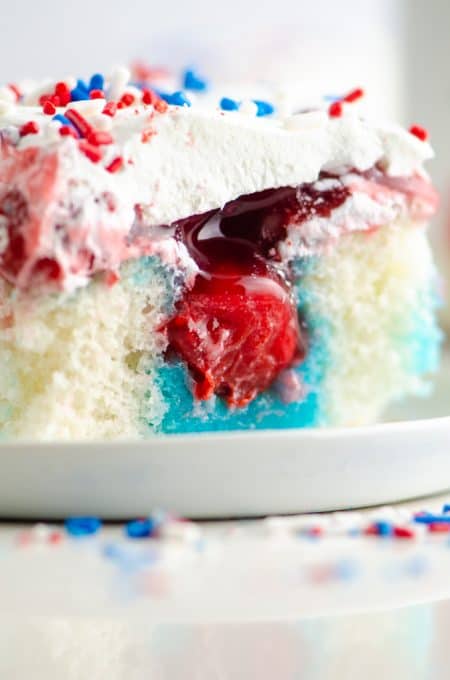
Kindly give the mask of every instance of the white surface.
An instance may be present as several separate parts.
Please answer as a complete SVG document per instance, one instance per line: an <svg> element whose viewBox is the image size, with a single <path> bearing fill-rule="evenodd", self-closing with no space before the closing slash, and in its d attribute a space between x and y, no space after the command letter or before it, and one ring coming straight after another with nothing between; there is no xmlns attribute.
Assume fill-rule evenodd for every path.
<svg viewBox="0 0 450 680"><path fill-rule="evenodd" d="M358 527L360 532L374 521L388 519L397 526L412 526L418 531L420 526L408 524L414 512L425 508L439 513L448 496L409 505L365 511L356 518L350 513L322 516L300 516L283 519L197 523L195 541L186 536L133 540L125 538L122 526L108 526L92 537L72 538L63 532L59 543L53 545L47 537L59 528L41 525L37 527L3 526L0 530L0 597L2 615L98 618L111 619L126 616L127 620L144 619L147 625L166 624L192 625L233 623L252 624L273 621L294 621L362 612L386 610L450 597L450 551L448 535L417 533L414 540L400 540L349 535L349 528ZM323 538L313 540L305 534L306 527L323 526ZM285 525L275 529L273 523Z"/></svg>
<svg viewBox="0 0 450 680"><path fill-rule="evenodd" d="M97 618L81 621L63 619L43 620L3 620L0 630L0 675L4 679L65 680L182 680L350 680L358 679L447 680L449 663L448 628L450 620L450 603L446 602L386 612L310 620L300 622L260 624L256 625L144 626L141 621L106 621Z"/></svg>
<svg viewBox="0 0 450 680"><path fill-rule="evenodd" d="M79 444L1 444L2 470L0 481L0 515L6 517L49 518L80 514L95 514L109 519L146 515L152 508L163 507L190 517L240 517L287 513L321 511L386 503L432 494L450 488L450 417L438 417L450 412L449 395L450 372L448 361L442 369L434 400L410 403L409 412L415 419L356 429L297 430L161 437L144 442L130 442ZM408 418L407 405L392 415Z"/></svg>

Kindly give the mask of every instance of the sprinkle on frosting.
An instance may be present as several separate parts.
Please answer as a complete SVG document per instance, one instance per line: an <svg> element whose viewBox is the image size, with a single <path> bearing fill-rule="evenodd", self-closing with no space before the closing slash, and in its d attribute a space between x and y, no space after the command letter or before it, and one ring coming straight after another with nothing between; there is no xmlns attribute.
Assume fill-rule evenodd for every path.
<svg viewBox="0 0 450 680"><path fill-rule="evenodd" d="M190 101L182 91L176 91L170 94L166 93L159 92L160 96L167 104L177 106L186 106L190 107L191 105Z"/></svg>
<svg viewBox="0 0 450 680"><path fill-rule="evenodd" d="M235 100L228 97L223 97L220 101L220 106L222 110L227 111L237 111L239 108L239 102Z"/></svg>
<svg viewBox="0 0 450 680"><path fill-rule="evenodd" d="M334 118L341 117L343 113L343 105L341 101L335 101L330 104L328 111L330 117Z"/></svg>
<svg viewBox="0 0 450 680"><path fill-rule="evenodd" d="M106 170L111 173L115 173L116 172L123 168L124 162L122 156L117 156L119 157L115 157L106 167Z"/></svg>
<svg viewBox="0 0 450 680"><path fill-rule="evenodd" d="M96 517L84 516L86 517L76 517L68 518L65 522L65 528L69 535L76 537L86 536L96 534L101 529L102 523L100 519Z"/></svg>
<svg viewBox="0 0 450 680"><path fill-rule="evenodd" d="M37 122L32 120L25 123L25 124L21 126L19 131L21 137L32 134L37 134L39 131L39 126Z"/></svg>
<svg viewBox="0 0 450 680"><path fill-rule="evenodd" d="M187 69L183 75L183 89L189 90L203 92L208 89L208 84L206 80L198 75L194 70Z"/></svg>
<svg viewBox="0 0 450 680"><path fill-rule="evenodd" d="M423 141L427 141L427 140L429 136L428 131L424 128L418 125L413 125L409 128L409 132L420 140Z"/></svg>
<svg viewBox="0 0 450 680"><path fill-rule="evenodd" d="M257 107L257 111L256 115L260 117L270 115L274 113L275 111L275 107L270 103L266 101L260 100L255 100L257 99L253 100Z"/></svg>
<svg viewBox="0 0 450 680"><path fill-rule="evenodd" d="M361 88L356 88L350 92L342 98L342 101L348 103L352 103L360 99L364 96L364 90Z"/></svg>

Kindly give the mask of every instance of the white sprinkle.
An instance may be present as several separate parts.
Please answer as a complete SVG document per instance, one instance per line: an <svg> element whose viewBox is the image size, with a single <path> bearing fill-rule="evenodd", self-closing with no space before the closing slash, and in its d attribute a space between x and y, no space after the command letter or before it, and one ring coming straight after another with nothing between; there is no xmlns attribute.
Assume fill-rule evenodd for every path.
<svg viewBox="0 0 450 680"><path fill-rule="evenodd" d="M93 115L91 121L93 125L96 129L104 131L108 131L112 129L113 124L112 117L101 113Z"/></svg>
<svg viewBox="0 0 450 680"><path fill-rule="evenodd" d="M0 87L0 101L3 102L13 104L16 102L16 97L11 88L7 87Z"/></svg>
<svg viewBox="0 0 450 680"><path fill-rule="evenodd" d="M264 522L265 527L270 534L277 534L290 531L295 532L302 529L310 529L314 526L326 531L330 525L330 518L325 515L319 515L304 515L285 517L270 517L265 519Z"/></svg>
<svg viewBox="0 0 450 680"><path fill-rule="evenodd" d="M21 103L25 105L39 105L39 99L42 95L54 90L54 81L47 80L38 87L25 94L23 99Z"/></svg>
<svg viewBox="0 0 450 680"><path fill-rule="evenodd" d="M180 541L184 543L194 543L198 541L202 534L198 525L191 522L183 521L168 521L161 526L160 531L162 538L172 540Z"/></svg>
<svg viewBox="0 0 450 680"><path fill-rule="evenodd" d="M119 67L114 70L109 80L109 87L107 92L107 96L108 100L117 100L121 97L124 92L126 86L130 79L131 75L130 71L124 67Z"/></svg>
<svg viewBox="0 0 450 680"><path fill-rule="evenodd" d="M252 117L256 116L258 109L257 105L252 100L248 99L244 99L241 103L239 109L239 113Z"/></svg>
<svg viewBox="0 0 450 680"><path fill-rule="evenodd" d="M32 533L35 539L39 541L46 541L52 532L52 530L50 526L46 524L42 523L37 523L32 529Z"/></svg>
<svg viewBox="0 0 450 680"><path fill-rule="evenodd" d="M88 100L82 100L74 102L70 102L67 108L73 108L80 111L85 115L93 115L101 113L105 105L105 99L90 99Z"/></svg>

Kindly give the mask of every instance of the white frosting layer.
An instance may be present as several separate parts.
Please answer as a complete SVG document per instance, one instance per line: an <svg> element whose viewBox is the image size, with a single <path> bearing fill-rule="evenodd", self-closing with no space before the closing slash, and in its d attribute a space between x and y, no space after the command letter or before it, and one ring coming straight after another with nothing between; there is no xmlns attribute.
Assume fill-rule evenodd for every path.
<svg viewBox="0 0 450 680"><path fill-rule="evenodd" d="M96 165L79 152L75 140L60 137L58 131L60 125L43 113L41 107L6 105L2 114L0 102L0 128L17 127L30 120L37 120L41 132L20 138L18 148L37 145L62 153L69 176L88 182L96 193L111 191L117 196L128 215L136 203L145 204L145 217L149 224L169 223L179 218L220 206L240 195L269 188L315 181L322 170L333 172L346 168L365 170L378 163L382 164L388 174L408 176L420 171L423 162L432 156L431 146L399 127L367 121L359 117L353 104L345 105L342 118L330 118L325 110L305 113L257 117L246 112L249 107L243 106L243 112L224 112L219 109L218 100L208 95L188 107L171 106L166 114L155 113L151 106L132 106L118 111L114 118L101 114L104 100L92 100L68 105L77 109L98 129L110 129L115 144L105 147L105 159ZM112 175L104 170L104 165L118 154L127 161L124 170ZM142 131L153 132L146 144L141 141Z"/></svg>
<svg viewBox="0 0 450 680"><path fill-rule="evenodd" d="M60 124L36 105L41 94L52 90L54 83L27 87L22 104L16 104L9 88L0 88L0 129L6 142L0 149L0 197L15 188L26 199L33 229L23 228L34 233L27 243L28 260L12 281L26 287L37 263L44 258L56 259L63 271L64 287L70 288L83 284L89 277L88 257L96 261L91 271L117 268L122 261L140 254L160 254L165 261L193 272L195 268L184 248L156 227L221 206L241 195L272 188L315 182L323 171L340 174L354 170L365 171L378 164L387 175L407 177L424 173L422 163L433 155L430 145L399 127L362 119L355 104L344 104L341 117L331 117L324 101L320 109L293 114L299 103L288 106L282 93L269 99L276 106L274 115L257 117L255 103L244 98L240 111L221 111L219 94L189 96L193 106L170 106L164 113L140 102L141 92L127 83L127 71L118 70L104 88L109 98L129 92L137 102L120 110L112 117L103 113L104 98L71 103L56 110L64 115L69 108L78 110L93 129L111 133L112 143L99 146L102 158L95 163L82 152L78 139L60 135ZM335 211L331 219L315 218L302 227L302 235L292 230L283 255L303 254L346 231L388 222L406 202L396 196L394 206L378 197L353 192L352 199ZM39 133L20 136L21 126L30 121L37 122ZM107 166L120 156L124 165L115 173L108 172ZM38 149L32 167L22 159L31 150ZM49 166L49 179L39 177L41 165ZM132 232L145 237L130 244L127 237ZM6 237L1 240L2 253L8 245Z"/></svg>

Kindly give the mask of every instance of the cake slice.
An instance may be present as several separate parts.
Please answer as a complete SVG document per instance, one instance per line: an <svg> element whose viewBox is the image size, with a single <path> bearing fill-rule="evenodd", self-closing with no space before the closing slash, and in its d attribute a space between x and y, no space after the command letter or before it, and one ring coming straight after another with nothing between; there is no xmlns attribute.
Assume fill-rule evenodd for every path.
<svg viewBox="0 0 450 680"><path fill-rule="evenodd" d="M68 79L36 85L16 83L0 90L0 431L6 439L94 439L151 436L155 434L261 428L291 428L374 423L390 403L410 394L426 393L438 361L440 333L436 325L436 274L425 228L436 207L436 196L422 165L433 154L422 128L405 129L366 120L359 111L360 89L336 99L287 106L285 97L222 96L192 70L184 73L181 90L160 74L139 66L133 74L119 68L107 79L96 73L87 81Z"/></svg>

